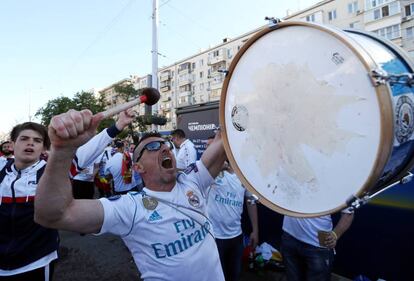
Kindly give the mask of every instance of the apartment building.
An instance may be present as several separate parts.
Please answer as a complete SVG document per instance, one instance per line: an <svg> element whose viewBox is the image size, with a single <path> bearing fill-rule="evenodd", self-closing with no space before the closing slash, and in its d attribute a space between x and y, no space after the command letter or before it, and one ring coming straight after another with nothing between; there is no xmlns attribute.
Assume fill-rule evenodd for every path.
<svg viewBox="0 0 414 281"><path fill-rule="evenodd" d="M414 20L413 22L414 16L414 0L409 0L411 1L400 1L402 19L401 20L402 39L401 46L408 52L410 56L414 58Z"/></svg>
<svg viewBox="0 0 414 281"><path fill-rule="evenodd" d="M327 1L322 1L306 9L300 11L291 15L286 16L283 20L298 21L303 21L334 25L340 28L351 28L364 29L364 20L363 16L364 12L364 0L325 0Z"/></svg>
<svg viewBox="0 0 414 281"><path fill-rule="evenodd" d="M257 29L233 39L225 38L221 44L202 52L179 61L171 65L162 68L158 71L159 87L161 97L158 103L158 114L167 118L167 124L159 128L160 131L170 131L176 128L177 121L176 116L176 109L186 106L220 100L221 91L225 75L224 71L228 69L231 62L235 55L241 47L252 35L256 33L259 29Z"/></svg>
<svg viewBox="0 0 414 281"><path fill-rule="evenodd" d="M115 86L120 85L126 85L130 83L131 83L131 79L127 78L125 78L108 86L103 89L99 91L99 94L104 97L104 101L106 108L111 108L120 103L124 102L124 100L120 95L120 94L115 91Z"/></svg>
<svg viewBox="0 0 414 281"><path fill-rule="evenodd" d="M175 109L190 105L201 104L220 99L222 87L225 75L223 71L227 70L237 52L246 41L263 27L261 27L233 39L225 38L219 45L179 61L173 64L159 69L158 74L159 88L161 95L158 105L158 114L167 118L167 125L159 127L159 131L170 131L176 128L177 122ZM370 31L390 40L403 48L414 58L414 0L408 1L376 0L324 0L298 12L286 16L283 20L292 21L305 21L332 25L343 29L352 28ZM137 89L151 85L151 74L141 77L136 77L131 81ZM116 101L116 95L109 87L100 92L108 92L110 102ZM144 112L144 106L140 106L140 114Z"/></svg>

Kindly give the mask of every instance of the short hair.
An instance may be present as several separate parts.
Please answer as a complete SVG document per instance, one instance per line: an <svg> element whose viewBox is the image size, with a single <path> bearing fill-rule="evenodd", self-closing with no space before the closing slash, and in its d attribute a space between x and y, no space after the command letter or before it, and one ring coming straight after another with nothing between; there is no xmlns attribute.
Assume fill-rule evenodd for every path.
<svg viewBox="0 0 414 281"><path fill-rule="evenodd" d="M135 159L135 154L136 150L139 146L140 143L146 139L152 137L157 137L161 138L163 136L157 131L153 131L145 133L144 134L140 139L136 145L133 152L133 159Z"/></svg>
<svg viewBox="0 0 414 281"><path fill-rule="evenodd" d="M114 146L117 148L123 148L124 146L124 142L121 140L118 139L114 141Z"/></svg>
<svg viewBox="0 0 414 281"><path fill-rule="evenodd" d="M185 137L185 132L181 129L174 129L176 130L172 131L171 135L173 136L177 136L181 138L185 138L186 136Z"/></svg>
<svg viewBox="0 0 414 281"><path fill-rule="evenodd" d="M43 125L33 122L26 122L15 126L12 130L10 134L11 140L15 143L17 139L21 132L25 130L32 130L40 134L43 139L43 144L44 148L49 149L51 144L50 141L48 134L47 128Z"/></svg>

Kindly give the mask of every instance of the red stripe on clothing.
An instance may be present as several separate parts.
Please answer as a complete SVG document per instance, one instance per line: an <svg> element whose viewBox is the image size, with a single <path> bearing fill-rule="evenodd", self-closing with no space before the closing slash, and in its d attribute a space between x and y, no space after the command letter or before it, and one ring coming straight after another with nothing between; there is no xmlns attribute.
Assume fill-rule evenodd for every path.
<svg viewBox="0 0 414 281"><path fill-rule="evenodd" d="M16 198L10 197L1 197L0 200L1 203L19 203L34 202L35 196L30 196L26 197L14 197Z"/></svg>

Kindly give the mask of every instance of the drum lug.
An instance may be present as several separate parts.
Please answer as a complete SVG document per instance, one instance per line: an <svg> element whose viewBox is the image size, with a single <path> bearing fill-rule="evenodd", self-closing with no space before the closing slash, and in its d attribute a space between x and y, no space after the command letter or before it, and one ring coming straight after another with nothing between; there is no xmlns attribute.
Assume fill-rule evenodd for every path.
<svg viewBox="0 0 414 281"><path fill-rule="evenodd" d="M218 69L217 72L225 74L226 77L229 72L228 70L222 69Z"/></svg>
<svg viewBox="0 0 414 281"><path fill-rule="evenodd" d="M268 22L269 27L272 27L278 25L281 21L282 23L282 20L278 18L272 17L267 17L266 15L265 20L269 21Z"/></svg>
<svg viewBox="0 0 414 281"><path fill-rule="evenodd" d="M381 69L372 69L371 72L370 76L374 87L381 85L386 83L388 79L388 73Z"/></svg>

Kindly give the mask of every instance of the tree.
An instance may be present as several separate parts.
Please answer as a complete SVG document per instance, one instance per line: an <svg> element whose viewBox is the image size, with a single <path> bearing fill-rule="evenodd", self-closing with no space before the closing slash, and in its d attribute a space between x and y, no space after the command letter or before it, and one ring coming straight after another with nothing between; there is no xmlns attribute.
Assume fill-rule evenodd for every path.
<svg viewBox="0 0 414 281"><path fill-rule="evenodd" d="M38 110L35 115L36 117L40 117L41 123L42 124L46 126L50 123L51 118L56 115L63 113L74 107L74 103L73 102L70 98L66 97L60 97L48 101L46 105Z"/></svg>
<svg viewBox="0 0 414 281"><path fill-rule="evenodd" d="M41 123L46 126L50 123L51 118L56 115L66 112L70 109L81 110L86 109L90 109L93 113L97 113L103 111L105 107L104 104L103 99L96 99L93 93L87 92L82 91L75 94L73 99L66 97L61 97L53 99L48 101L46 105L38 110L35 115L36 117L40 117ZM99 131L105 128L114 123L114 119L105 119L100 125L98 129Z"/></svg>

